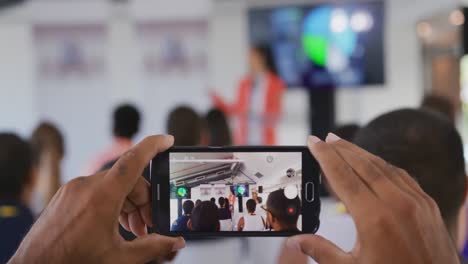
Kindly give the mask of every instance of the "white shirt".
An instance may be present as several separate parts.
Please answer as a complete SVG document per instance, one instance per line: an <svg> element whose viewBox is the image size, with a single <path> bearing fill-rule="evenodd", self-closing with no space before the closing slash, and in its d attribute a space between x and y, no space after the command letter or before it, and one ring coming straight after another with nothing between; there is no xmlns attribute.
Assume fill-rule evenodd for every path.
<svg viewBox="0 0 468 264"><path fill-rule="evenodd" d="M245 215L244 216L244 226L243 231L264 231L264 226L262 218L260 215L253 215L247 214Z"/></svg>

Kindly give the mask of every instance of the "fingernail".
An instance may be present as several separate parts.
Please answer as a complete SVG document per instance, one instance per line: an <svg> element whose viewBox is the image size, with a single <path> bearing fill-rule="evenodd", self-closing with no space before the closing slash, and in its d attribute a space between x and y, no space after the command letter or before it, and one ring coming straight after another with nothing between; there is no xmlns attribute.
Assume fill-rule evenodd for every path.
<svg viewBox="0 0 468 264"><path fill-rule="evenodd" d="M318 143L322 141L321 139L315 136L310 136L309 138L309 142L313 144L314 144Z"/></svg>
<svg viewBox="0 0 468 264"><path fill-rule="evenodd" d="M333 143L334 142L341 140L341 138L337 136L337 135L333 133L329 133L327 136L326 141L327 142Z"/></svg>
<svg viewBox="0 0 468 264"><path fill-rule="evenodd" d="M291 249L299 251L302 251L301 248L299 241L293 237L288 239L286 245Z"/></svg>
<svg viewBox="0 0 468 264"><path fill-rule="evenodd" d="M179 238L177 242L173 245L172 251L175 252L180 250L186 247L186 244L184 239L183 238Z"/></svg>

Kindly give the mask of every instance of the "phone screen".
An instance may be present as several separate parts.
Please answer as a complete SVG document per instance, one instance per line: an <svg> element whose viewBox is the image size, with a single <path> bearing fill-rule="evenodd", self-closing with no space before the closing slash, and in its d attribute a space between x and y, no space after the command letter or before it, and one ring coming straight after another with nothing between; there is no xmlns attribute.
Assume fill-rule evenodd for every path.
<svg viewBox="0 0 468 264"><path fill-rule="evenodd" d="M224 147L220 148L200 147L176 147L158 155L153 159L151 172L154 232L174 236L195 236L288 236L303 233L314 233L319 226L320 201L319 196L320 174L319 166L307 148L298 147Z"/></svg>
<svg viewBox="0 0 468 264"><path fill-rule="evenodd" d="M302 164L302 152L228 152L206 153L169 153L170 208L171 232L221 232L225 231L250 232L300 232L302 228L301 214Z"/></svg>

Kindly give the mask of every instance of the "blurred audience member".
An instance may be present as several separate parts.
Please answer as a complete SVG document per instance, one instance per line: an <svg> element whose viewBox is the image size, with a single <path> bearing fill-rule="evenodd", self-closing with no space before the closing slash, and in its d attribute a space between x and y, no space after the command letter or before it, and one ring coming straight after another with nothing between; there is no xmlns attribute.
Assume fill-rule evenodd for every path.
<svg viewBox="0 0 468 264"><path fill-rule="evenodd" d="M34 222L33 214L26 204L30 201L34 186L35 179L33 165L32 149L28 143L15 135L2 133L0 136L0 263L6 263L16 250Z"/></svg>
<svg viewBox="0 0 468 264"><path fill-rule="evenodd" d="M193 209L191 218L188 223L188 226L191 231L206 232L216 232L220 230L220 225L218 213L218 209L215 204L210 201L204 201L198 206Z"/></svg>
<svg viewBox="0 0 468 264"><path fill-rule="evenodd" d="M256 214L256 208L257 202L253 199L249 199L246 203L247 210L247 214L243 216L239 219L238 225L238 231L264 231L265 229L265 219L263 219L260 215Z"/></svg>
<svg viewBox="0 0 468 264"><path fill-rule="evenodd" d="M190 231L187 224L191 217L192 212L195 206L193 202L194 201L188 200L183 203L183 208L184 214L174 221L174 222L171 227L171 231Z"/></svg>
<svg viewBox="0 0 468 264"><path fill-rule="evenodd" d="M210 200L210 202L212 202L216 207L216 200L213 196Z"/></svg>
<svg viewBox="0 0 468 264"><path fill-rule="evenodd" d="M217 109L213 109L208 112L205 118L208 137L208 145L213 146L228 146L232 145L232 141L231 132L228 122L224 113Z"/></svg>
<svg viewBox="0 0 468 264"><path fill-rule="evenodd" d="M100 170L108 164L113 162L133 145L133 138L138 133L140 125L140 120L141 118L140 113L136 107L128 104L124 104L116 108L113 115L113 130L114 140L113 144L95 158L91 164L87 168L85 174L92 174Z"/></svg>
<svg viewBox="0 0 468 264"><path fill-rule="evenodd" d="M198 115L196 111L189 107L185 106L181 106L174 109L169 115L167 122L167 133L174 136L175 140L175 146L198 146L204 143L202 138L203 136L203 123L202 118Z"/></svg>
<svg viewBox="0 0 468 264"><path fill-rule="evenodd" d="M290 232L298 232L298 221L301 209L301 202L299 197L292 199L288 199L285 195L283 189L279 189L269 194L267 201L267 216L268 222L275 231Z"/></svg>
<svg viewBox="0 0 468 264"><path fill-rule="evenodd" d="M359 131L355 139L355 143L371 153L380 157L394 166L404 169L417 181L423 190L437 203L446 226L454 242L457 242L459 214L464 214L463 207L467 191L467 185L462 140L453 124L446 119L429 111L415 110L399 110L381 116L371 122Z"/></svg>
<svg viewBox="0 0 468 264"><path fill-rule="evenodd" d="M453 123L455 123L456 119L456 109L451 100L447 97L435 95L427 95L423 100L421 104L421 108L426 109L428 109L439 113L443 115L447 118Z"/></svg>
<svg viewBox="0 0 468 264"><path fill-rule="evenodd" d="M276 126L282 111L282 98L284 90L284 83L277 75L272 51L270 47L266 45L259 45L251 48L249 58L249 72L245 78L240 83L237 93L237 97L234 103L226 103L221 97L216 94L212 95L215 106L227 114L235 118L238 123L238 129L236 132L236 144L243 145L247 144L254 145L272 145L276 144Z"/></svg>
<svg viewBox="0 0 468 264"><path fill-rule="evenodd" d="M31 208L36 215L41 213L61 186L61 165L65 152L64 138L59 129L51 123L41 123L34 131L31 137L31 143L33 152L34 164L37 170L37 180L31 203Z"/></svg>
<svg viewBox="0 0 468 264"><path fill-rule="evenodd" d="M199 199L197 199L195 203L195 207L199 205L199 203L200 205L202 201Z"/></svg>
<svg viewBox="0 0 468 264"><path fill-rule="evenodd" d="M219 197L218 201L219 205L218 211L219 213L219 220L226 220L231 219L231 213L228 207L229 207L227 203L226 204L226 199L223 197Z"/></svg>

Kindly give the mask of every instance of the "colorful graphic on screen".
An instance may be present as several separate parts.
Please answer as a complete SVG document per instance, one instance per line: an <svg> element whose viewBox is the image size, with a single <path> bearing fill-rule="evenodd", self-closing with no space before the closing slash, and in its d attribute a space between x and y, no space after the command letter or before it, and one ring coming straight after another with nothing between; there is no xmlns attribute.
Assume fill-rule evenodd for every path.
<svg viewBox="0 0 468 264"><path fill-rule="evenodd" d="M384 80L383 35L383 4L377 2L361 3L337 5L332 4L301 6L289 6L270 8L260 8L249 10L250 39L252 44L271 45L274 55L276 67L281 78L290 86L304 86L310 88L329 88L378 84L382 84Z"/></svg>

